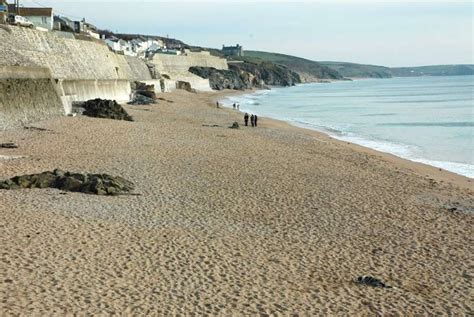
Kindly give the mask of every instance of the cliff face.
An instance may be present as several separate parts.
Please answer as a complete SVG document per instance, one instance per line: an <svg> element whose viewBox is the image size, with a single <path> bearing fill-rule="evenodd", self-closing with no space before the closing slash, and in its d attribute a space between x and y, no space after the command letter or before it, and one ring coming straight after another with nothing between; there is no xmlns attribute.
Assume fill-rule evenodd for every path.
<svg viewBox="0 0 474 317"><path fill-rule="evenodd" d="M301 82L299 75L282 66L271 63L264 63L256 64L244 62L244 63L233 64L229 65L229 70L220 70L210 67L192 67L188 70L192 73L209 80L211 88L215 90L229 89L240 90L254 88L261 88L267 86L291 86Z"/></svg>
<svg viewBox="0 0 474 317"><path fill-rule="evenodd" d="M190 72L198 76L209 80L210 87L214 90L219 90L228 89L241 90L253 87L249 80L247 80L237 72L233 70L221 70L210 67L199 67L197 66L189 68Z"/></svg>

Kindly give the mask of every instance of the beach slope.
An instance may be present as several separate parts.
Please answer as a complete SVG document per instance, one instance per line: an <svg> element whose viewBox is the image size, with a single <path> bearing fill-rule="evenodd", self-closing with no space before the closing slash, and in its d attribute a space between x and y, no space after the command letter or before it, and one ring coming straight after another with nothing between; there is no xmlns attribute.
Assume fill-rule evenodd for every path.
<svg viewBox="0 0 474 317"><path fill-rule="evenodd" d="M260 118L258 128L228 129L235 120L241 122L241 114L233 110L216 108L215 99L222 95L174 92L154 106L125 106L136 122L78 117L62 117L34 124L47 130L21 129L2 131L1 139L19 144L18 149L0 149L0 179L61 168L70 171L118 175L136 183L135 195L108 197L66 192L53 189L0 190L0 243L2 247L0 270L0 311L5 315L43 315L75 313L106 314L118 313L138 315L187 314L375 315L464 315L472 313L474 224L473 217L474 196L469 179L334 140L322 134L288 126L280 122ZM394 288L376 288L356 284L354 280L362 274L377 277Z"/></svg>

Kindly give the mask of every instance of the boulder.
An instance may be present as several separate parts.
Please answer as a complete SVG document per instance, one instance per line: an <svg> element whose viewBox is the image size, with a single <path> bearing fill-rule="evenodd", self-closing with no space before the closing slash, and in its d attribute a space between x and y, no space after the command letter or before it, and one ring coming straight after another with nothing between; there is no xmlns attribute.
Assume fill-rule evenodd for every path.
<svg viewBox="0 0 474 317"><path fill-rule="evenodd" d="M11 142L6 142L8 143L0 143L0 148L6 148L10 149L14 148L18 148L18 147L15 143Z"/></svg>
<svg viewBox="0 0 474 317"><path fill-rule="evenodd" d="M127 103L130 105L148 105L156 103L156 100L152 98L150 98L141 94L136 94L133 99L133 100Z"/></svg>
<svg viewBox="0 0 474 317"><path fill-rule="evenodd" d="M7 180L0 182L0 189L40 188L54 188L66 191L77 192L100 195L117 195L132 192L135 187L133 183L119 176L113 176L106 174L91 174L75 173L65 172L57 169L52 172L49 171L37 174L17 176Z"/></svg>
<svg viewBox="0 0 474 317"><path fill-rule="evenodd" d="M363 285L366 285L379 288L390 288L392 287L387 285L379 279L371 276L360 276L356 279L356 283Z"/></svg>
<svg viewBox="0 0 474 317"><path fill-rule="evenodd" d="M89 100L83 103L82 106L84 110L82 114L87 116L99 118L103 118L129 121L133 121L133 118L114 100L108 100L97 98L98 99Z"/></svg>
<svg viewBox="0 0 474 317"><path fill-rule="evenodd" d="M234 122L229 128L234 129L239 129L240 127L238 122Z"/></svg>

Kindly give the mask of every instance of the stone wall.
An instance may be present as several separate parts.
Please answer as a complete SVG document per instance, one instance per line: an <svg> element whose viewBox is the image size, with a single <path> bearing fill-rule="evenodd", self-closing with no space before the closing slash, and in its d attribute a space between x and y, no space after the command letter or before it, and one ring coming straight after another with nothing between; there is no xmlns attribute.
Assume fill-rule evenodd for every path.
<svg viewBox="0 0 474 317"><path fill-rule="evenodd" d="M161 74L165 74L169 76L171 80L178 81L185 81L190 83L193 89L200 91L212 91L208 79L204 79L189 72L189 68L194 66L209 67L226 70L228 69L227 60L219 57L211 56L209 52L194 52L186 51L186 55L155 54L152 61L155 65L155 69Z"/></svg>
<svg viewBox="0 0 474 317"><path fill-rule="evenodd" d="M0 65L8 65L45 67L50 68L53 79L78 80L143 80L152 79L145 62L136 58L116 54L110 51L106 45L96 41L84 41L60 37L51 32L42 32L25 28L12 26L3 26L0 31Z"/></svg>
<svg viewBox="0 0 474 317"><path fill-rule="evenodd" d="M94 40L78 40L60 36L52 32L43 32L27 28L5 25L0 25L0 79L2 80L0 106L0 128L10 127L59 114L70 113L73 102L96 98L114 99L120 102L128 101L131 94L130 81L148 81L153 80L149 69L144 60L133 57L116 54L110 51L104 43ZM207 52L188 52L182 56L157 54L153 60L157 73L170 75L171 80L163 80L163 91L171 91L176 88L176 81L187 81L195 90L210 91L209 81L187 71L192 66L213 67L219 69L228 69L226 59L212 56ZM63 110L57 105L62 103Z"/></svg>
<svg viewBox="0 0 474 317"><path fill-rule="evenodd" d="M171 76L187 74L190 67L195 66L208 67L212 67L218 69L228 69L228 67L226 59L210 55L209 52L187 52L186 55L155 54L153 58L153 62L156 66L157 71L161 74L166 74Z"/></svg>
<svg viewBox="0 0 474 317"><path fill-rule="evenodd" d="M0 25L0 76L2 80L2 92L0 110L0 122L2 128L13 126L47 118L57 114L70 113L73 101L82 101L95 98L113 99L121 102L129 100L131 92L130 81L139 80L150 80L151 76L148 68L144 61L136 58L116 54L110 51L107 46L98 41L84 41L62 37L50 32L43 32L20 27ZM37 71L39 67L48 72ZM58 101L63 110L58 109Z"/></svg>

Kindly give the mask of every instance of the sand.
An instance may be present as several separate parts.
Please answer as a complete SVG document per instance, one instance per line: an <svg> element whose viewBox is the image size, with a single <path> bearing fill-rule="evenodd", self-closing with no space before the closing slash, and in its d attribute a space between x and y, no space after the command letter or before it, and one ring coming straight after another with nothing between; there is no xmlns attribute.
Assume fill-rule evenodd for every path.
<svg viewBox="0 0 474 317"><path fill-rule="evenodd" d="M322 134L289 126L281 122L260 118L258 128L228 129L232 122L241 121L241 114L231 109L216 109L215 100L220 94L176 92L163 96L175 102L160 101L158 105L125 107L136 121L129 122L81 117L63 117L33 124L48 131L19 129L0 132L0 142L12 141L19 145L19 149L0 149L0 167L0 179L60 168L64 170L119 175L135 182L137 195L109 197L63 192L53 189L0 190L0 243L2 247L0 267L0 315L122 314L127 315L256 315L473 315L474 222L473 218L474 194L471 180L448 172L334 140ZM359 275L373 275L394 288L380 289L358 285L352 281Z"/></svg>

